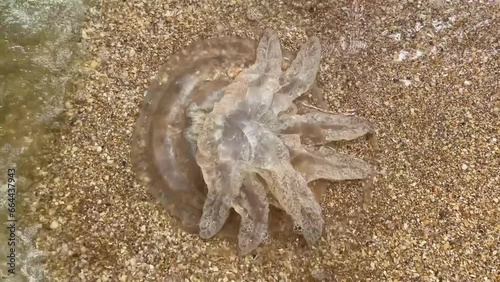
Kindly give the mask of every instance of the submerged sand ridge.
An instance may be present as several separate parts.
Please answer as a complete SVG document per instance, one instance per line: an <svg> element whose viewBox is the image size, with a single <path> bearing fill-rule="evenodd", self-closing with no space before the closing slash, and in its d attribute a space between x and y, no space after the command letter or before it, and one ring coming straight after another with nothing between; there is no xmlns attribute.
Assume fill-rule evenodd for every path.
<svg viewBox="0 0 500 282"><path fill-rule="evenodd" d="M45 227L39 234L36 246L48 252L47 266L53 280L177 281L182 278L194 281L238 281L242 279L272 281L325 279L374 280L421 278L427 280L498 280L499 197L498 156L499 115L498 86L498 5L485 3L466 4L435 1L429 4L412 1L404 2L367 1L303 4L260 4L207 2L197 5L132 1L107 1L103 6L95 5L89 9L82 37L90 58L81 71L85 77L79 84L79 91L66 109L68 128L52 146L54 153L40 170L43 180L35 187L38 198L30 216ZM135 179L130 166L130 142L139 107L150 80L170 54L201 38L235 35L258 38L266 26L277 30L285 47L295 51L307 36L319 36L323 51L318 80L332 112L353 112L376 123L381 150L377 178L371 200L362 216L355 217L362 189L360 183L333 184L322 204L325 220L324 234L319 245L310 251L294 238L277 239L253 256L238 257L234 243L215 239L204 241L173 226L165 211ZM367 149L363 143L339 146L337 150L361 153Z"/></svg>

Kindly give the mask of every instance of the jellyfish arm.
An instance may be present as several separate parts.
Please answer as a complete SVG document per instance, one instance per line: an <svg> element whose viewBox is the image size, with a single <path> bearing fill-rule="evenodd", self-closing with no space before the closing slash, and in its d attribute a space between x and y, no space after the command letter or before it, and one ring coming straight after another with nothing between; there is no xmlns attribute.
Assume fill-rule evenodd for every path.
<svg viewBox="0 0 500 282"><path fill-rule="evenodd" d="M289 68L281 74L279 81L280 81L280 89L275 93L273 103L271 109L272 112L277 115L291 107L293 101L309 90L315 81L317 73L319 69L321 54L321 47L319 39L316 37L311 37L307 42L302 45L296 57L292 62Z"/></svg>
<svg viewBox="0 0 500 282"><path fill-rule="evenodd" d="M256 143L255 158L252 166L264 180L269 190L283 208L291 217L295 224L303 230L303 236L309 244L314 244L321 236L324 221L321 212L321 208L308 186L305 178L295 170L290 161L289 150L275 134L259 124L255 123L254 124L260 134L258 143Z"/></svg>
<svg viewBox="0 0 500 282"><path fill-rule="evenodd" d="M368 140L373 141L371 144L374 149L378 149L375 139L375 129L373 125L365 119L355 116L341 115L337 115L321 112L312 112L302 115L296 115L282 114L279 118L281 127L279 133L286 134L300 134L301 137L308 140L311 145L324 145L332 142L345 140L350 141L365 136Z"/></svg>

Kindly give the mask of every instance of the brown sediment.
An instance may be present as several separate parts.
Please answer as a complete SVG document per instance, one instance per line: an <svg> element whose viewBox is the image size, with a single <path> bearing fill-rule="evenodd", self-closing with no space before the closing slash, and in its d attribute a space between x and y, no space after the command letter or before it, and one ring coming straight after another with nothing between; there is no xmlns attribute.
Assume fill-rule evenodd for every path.
<svg viewBox="0 0 500 282"><path fill-rule="evenodd" d="M281 4L277 1L266 5L241 1L208 1L198 4L146 1L108 1L91 7L87 14L84 42L90 59L82 69L83 77L78 94L66 112L70 126L51 147L54 153L40 173L45 179L35 188L39 203L30 216L45 225L36 244L48 253L49 276L55 281L86 280L117 281L175 281L186 279L193 281L290 280L307 280L323 278L353 280L498 280L499 200L499 155L498 52L499 4L434 1L337 1L331 4L315 1L304 4ZM358 182L331 184L323 201L326 229L321 243L311 250L303 247L297 238L274 238L271 244L259 249L257 256L237 257L235 244L219 239L204 241L171 225L171 219L136 180L130 168L130 144L141 101L150 81L171 54L202 38L236 35L257 39L266 26L277 30L284 46L294 51L310 34L320 37L323 53L318 81L331 111L341 113L353 111L376 124L380 149L379 171L374 182L370 201L361 217L350 217L357 212L363 188ZM364 155L366 144L338 145L339 150ZM259 22L246 14L259 15Z"/></svg>

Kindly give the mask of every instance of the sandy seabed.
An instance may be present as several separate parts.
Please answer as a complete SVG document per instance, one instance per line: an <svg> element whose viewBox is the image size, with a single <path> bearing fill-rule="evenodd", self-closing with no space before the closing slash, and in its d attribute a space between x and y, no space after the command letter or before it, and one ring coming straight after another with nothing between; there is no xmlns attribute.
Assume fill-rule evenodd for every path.
<svg viewBox="0 0 500 282"><path fill-rule="evenodd" d="M290 4L286 1L122 1L110 0L90 3L81 41L89 55L83 65L75 96L66 103L67 127L55 142L48 145L52 153L38 173L44 178L34 189L37 196L29 217L44 226L37 239L38 248L49 253L46 263L50 281L395 281L499 281L500 194L499 159L500 109L499 92L500 6L492 1L347 1L312 1ZM238 257L234 243L218 239L206 241L173 227L169 216L133 176L130 160L130 144L141 101L151 78L171 54L200 39L230 35L259 38L266 26L277 30L283 45L296 51L308 36L315 35L321 39L323 52L318 81L332 112L354 112L376 124L381 150L377 178L370 202L360 217L350 217L359 203L361 183L335 183L323 201L326 224L322 241L313 248L304 247L298 240L276 240L269 246L263 246L252 256ZM363 158L366 148L360 142L340 147Z"/></svg>

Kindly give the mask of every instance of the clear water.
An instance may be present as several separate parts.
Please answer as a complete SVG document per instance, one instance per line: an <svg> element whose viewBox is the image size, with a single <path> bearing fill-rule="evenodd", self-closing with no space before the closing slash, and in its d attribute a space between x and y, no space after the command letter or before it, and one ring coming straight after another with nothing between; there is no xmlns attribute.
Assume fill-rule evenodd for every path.
<svg viewBox="0 0 500 282"><path fill-rule="evenodd" d="M7 169L16 168L17 172L15 177L17 186L16 207L16 275L9 275L7 270L8 238L9 234L7 228L0 228L0 281L43 281L44 271L39 262L43 259L44 254L34 249L33 240L40 226L23 222L23 209L30 208L26 200L29 196L29 187L34 183L31 176L36 164L37 152L50 133L51 127L63 108L63 102L67 92L68 81L72 78L74 71L73 64L78 54L79 48L77 40L84 7L83 0L0 0L0 212L0 222L7 224Z"/></svg>

